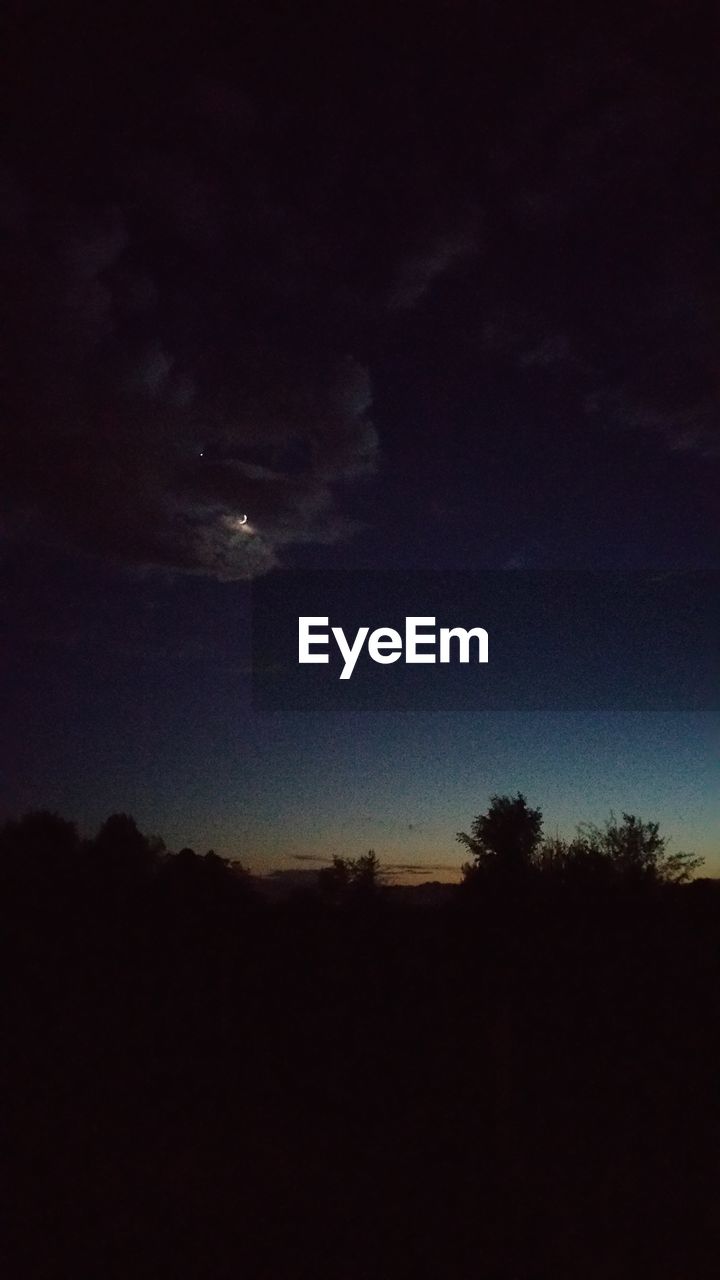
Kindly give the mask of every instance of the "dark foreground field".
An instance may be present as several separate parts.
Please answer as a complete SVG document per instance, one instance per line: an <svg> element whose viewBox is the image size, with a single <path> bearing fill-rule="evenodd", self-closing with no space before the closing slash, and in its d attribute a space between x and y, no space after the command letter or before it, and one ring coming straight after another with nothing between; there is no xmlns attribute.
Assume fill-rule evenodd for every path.
<svg viewBox="0 0 720 1280"><path fill-rule="evenodd" d="M390 892L334 903L309 895L272 906L256 898L248 884L189 857L151 875L89 867L75 851L64 860L46 852L31 864L8 857L3 865L2 910L9 1171L7 1275L94 1277L185 1276L384 1278L423 1276L510 1280L568 1277L633 1280L716 1276L720 1259L717 1194L720 1145L717 1018L719 994L720 897L711 883L595 896L522 884L414 910Z"/></svg>

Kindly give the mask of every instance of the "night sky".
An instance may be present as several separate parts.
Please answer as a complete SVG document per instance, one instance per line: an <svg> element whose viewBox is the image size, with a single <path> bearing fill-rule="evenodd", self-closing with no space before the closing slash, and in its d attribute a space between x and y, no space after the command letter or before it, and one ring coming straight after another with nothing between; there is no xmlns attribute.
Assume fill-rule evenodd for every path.
<svg viewBox="0 0 720 1280"><path fill-rule="evenodd" d="M6 131L0 168L2 383L1 517L2 815L47 806L93 829L111 810L127 811L173 846L212 847L261 871L374 847L381 859L441 879L462 861L452 837L498 792L521 790L543 808L548 832L624 810L658 820L674 844L706 856L710 875L720 872L719 720L715 713L255 714L250 706L250 597L252 580L282 568L717 570L720 557L720 109L715 31L705 5L446 3L430 7L272 4L250 18L241 7L44 5L7 5Z"/></svg>

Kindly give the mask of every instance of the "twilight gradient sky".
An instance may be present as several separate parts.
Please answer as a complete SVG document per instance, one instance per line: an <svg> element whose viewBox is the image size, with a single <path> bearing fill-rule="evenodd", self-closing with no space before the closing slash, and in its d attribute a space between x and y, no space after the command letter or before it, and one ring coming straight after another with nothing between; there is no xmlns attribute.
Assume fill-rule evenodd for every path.
<svg viewBox="0 0 720 1280"><path fill-rule="evenodd" d="M719 873L720 790L717 786L720 728L717 713L575 712L288 714L258 715L250 709L248 586L179 578L111 576L98 566L32 557L33 568L13 562L15 589L26 605L23 615L17 598L4 664L8 678L2 805L7 813L42 804L76 817L90 831L114 808L132 812L144 829L161 832L170 847L213 847L262 871L293 865L296 859L360 853L373 846L383 862L426 867L429 878L450 878L463 859L454 839L495 791L521 789L544 810L547 832L571 833L579 820L601 821L612 808L654 817L675 846L702 853L710 874ZM3 587L13 599L11 576L6 570ZM26 587L30 577L38 583L33 601Z"/></svg>
<svg viewBox="0 0 720 1280"><path fill-rule="evenodd" d="M461 863L454 837L497 791L522 791L545 811L548 831L627 810L659 821L675 844L706 855L710 872L720 872L719 723L713 714L254 715L249 706L249 581L282 565L319 569L716 569L720 561L720 257L717 227L720 174L714 35L704 6L663 3L569 5L442 3L409 22L384 6L318 4L311 24L301 6L272 4L251 15L221 4L209 15L160 1L136 7L10 3L9 120L0 167L6 391L1 423L2 813L50 806L92 828L111 810L125 810L168 841L240 856L258 870L374 847L383 861L445 867ZM247 511L254 533L237 527Z"/></svg>

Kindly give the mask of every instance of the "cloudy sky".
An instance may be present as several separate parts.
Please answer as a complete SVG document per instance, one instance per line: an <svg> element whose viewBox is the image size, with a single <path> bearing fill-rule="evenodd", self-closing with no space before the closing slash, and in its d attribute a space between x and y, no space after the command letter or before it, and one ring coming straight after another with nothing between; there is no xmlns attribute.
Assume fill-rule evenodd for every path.
<svg viewBox="0 0 720 1280"><path fill-rule="evenodd" d="M246 19L230 4L199 17L196 6L9 6L8 125L0 163L3 365L1 516L9 756L3 810L44 803L89 822L118 807L183 843L218 843L265 866L296 854L376 848L381 856L445 864L454 833L496 790L523 788L560 824L634 806L711 853L717 823L708 788L717 727L709 716L678 725L563 721L390 723L378 717L347 725L251 716L247 683L248 582L279 568L716 568L720 549L720 309L718 117L712 35L701 8L655 2L647 5L560 5L439 3L424 16L363 5L271 6Z"/></svg>

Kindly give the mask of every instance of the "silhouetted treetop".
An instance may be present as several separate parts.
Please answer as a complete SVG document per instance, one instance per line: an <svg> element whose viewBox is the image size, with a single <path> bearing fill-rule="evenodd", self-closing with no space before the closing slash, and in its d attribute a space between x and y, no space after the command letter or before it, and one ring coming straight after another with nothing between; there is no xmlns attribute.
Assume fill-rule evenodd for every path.
<svg viewBox="0 0 720 1280"><path fill-rule="evenodd" d="M531 808L522 792L515 796L493 795L487 812L476 816L471 826L471 833L458 832L456 839L468 849L474 860L470 870L495 870L512 873L531 867L542 838L542 810Z"/></svg>
<svg viewBox="0 0 720 1280"><path fill-rule="evenodd" d="M349 895L356 897L374 893L378 888L382 875L380 863L374 850L370 849L368 853L355 859L334 855L331 866L322 869L318 875L318 885L323 895L332 900L342 900Z"/></svg>
<svg viewBox="0 0 720 1280"><path fill-rule="evenodd" d="M670 853L667 838L660 834L658 823L645 821L635 815L623 813L621 823L612 815L601 828L589 823L579 827L577 839L573 844L576 857L589 857L606 863L617 876L625 881L651 881L665 883L685 883L704 862L702 857L682 851Z"/></svg>
<svg viewBox="0 0 720 1280"><path fill-rule="evenodd" d="M591 888L598 885L679 884L687 882L704 862L704 858L682 851L670 852L667 838L660 833L658 822L645 821L636 815L624 813L620 822L612 814L602 827L590 823L580 825L574 838L568 841L558 836L542 839L542 811L529 807L524 796L519 792L515 797L493 795L488 812L475 817L470 834L459 832L456 839L472 853L473 861L463 868L465 883L491 872L513 874L531 871L553 881Z"/></svg>
<svg viewBox="0 0 720 1280"><path fill-rule="evenodd" d="M29 812L17 820L10 820L4 826L0 835L0 842L5 853L13 852L29 858L50 858L57 862L76 854L81 846L76 824L65 819L56 813L42 810Z"/></svg>

